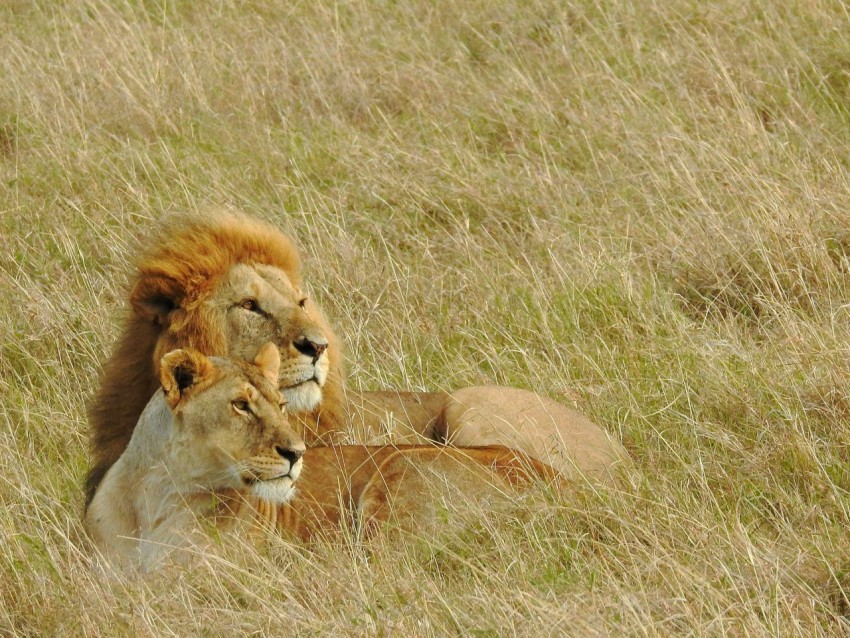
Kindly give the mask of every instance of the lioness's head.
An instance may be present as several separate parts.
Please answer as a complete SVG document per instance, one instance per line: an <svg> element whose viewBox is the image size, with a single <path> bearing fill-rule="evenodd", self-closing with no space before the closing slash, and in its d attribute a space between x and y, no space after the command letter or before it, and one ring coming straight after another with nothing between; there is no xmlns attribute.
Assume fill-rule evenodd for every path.
<svg viewBox="0 0 850 638"><path fill-rule="evenodd" d="M228 358L207 357L192 349L175 350L161 357L160 379L167 404L173 415L174 437L170 452L185 481L209 489L246 489L266 501L283 503L293 495L293 484L300 474L305 444L290 426L284 413L285 401L277 387L280 363L278 349L269 343L262 347L252 363Z"/></svg>

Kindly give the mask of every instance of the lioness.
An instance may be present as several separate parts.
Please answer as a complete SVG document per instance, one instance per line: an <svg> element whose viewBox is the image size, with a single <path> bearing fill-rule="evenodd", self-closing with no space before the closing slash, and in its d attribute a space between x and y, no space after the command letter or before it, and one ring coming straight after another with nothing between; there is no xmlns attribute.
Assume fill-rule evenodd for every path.
<svg viewBox="0 0 850 638"><path fill-rule="evenodd" d="M338 342L321 310L302 291L299 255L290 241L275 228L244 216L228 214L172 218L138 258L129 296L131 310L114 352L104 366L103 378L90 410L93 463L86 482L88 504L104 474L125 449L142 410L158 385L158 365L163 354L175 348L194 348L206 354L249 357L268 340L278 347L282 360L279 383L307 446L353 439L365 443L380 432L389 414L395 426L393 443L436 441L462 446L508 445L546 462L567 477L588 476L607 481L616 467L628 459L621 445L584 416L534 392L510 388L483 387L467 388L453 393L435 392L415 393L391 391L358 393L344 391L342 353Z"/></svg>
<svg viewBox="0 0 850 638"><path fill-rule="evenodd" d="M85 523L91 538L111 562L126 566L152 567L170 551L189 542L197 534L199 521L219 514L220 493L227 490L245 492L273 505L286 502L293 494L293 484L300 474L305 446L282 413L284 402L277 388L280 361L277 348L269 343L258 352L253 365L237 359L208 358L194 350L177 350L163 356L160 367L161 391L146 406L126 450L109 470L88 509Z"/></svg>
<svg viewBox="0 0 850 638"><path fill-rule="evenodd" d="M86 529L108 562L125 569L154 569L173 551L204 543L206 525L226 530L240 524L251 530L275 528L307 541L318 532L334 530L350 522L363 534L391 521L403 528L422 530L435 522L435 499L428 488L436 484L441 492L452 488L467 497L505 493L513 483L538 477L554 481L555 471L508 448L457 449L428 446L384 447L350 446L305 448L280 411L284 401L277 389L280 362L277 349L271 342L262 347L252 365L236 358L207 357L192 349L174 351L163 356L159 369L163 392L155 394L144 411L125 451L107 472L86 513Z"/></svg>

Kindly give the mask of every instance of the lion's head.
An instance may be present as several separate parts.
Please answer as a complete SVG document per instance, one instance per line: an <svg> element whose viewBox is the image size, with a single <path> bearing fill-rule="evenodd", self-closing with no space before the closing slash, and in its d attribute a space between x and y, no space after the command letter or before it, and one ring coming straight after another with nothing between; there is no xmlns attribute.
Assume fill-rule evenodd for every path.
<svg viewBox="0 0 850 638"><path fill-rule="evenodd" d="M279 267L260 263L234 263L222 271L208 287L188 292L185 283L175 287L176 278L156 275L142 277L132 289L130 300L136 315L162 327L152 355L156 361L166 352L179 347L191 346L212 353L247 359L256 351L258 343L273 341L278 347L282 357L279 386L286 396L293 413L315 412L321 402L330 367L329 330L317 308L303 294L291 275Z"/></svg>
<svg viewBox="0 0 850 638"><path fill-rule="evenodd" d="M132 309L115 350L105 365L100 389L94 399L90 413L94 462L87 480L87 504L103 476L125 448L141 412L157 386L160 357L176 348L193 348L207 356L220 355L250 358L264 342L274 342L281 357L279 385L287 399L289 411L297 420L309 445L326 439L343 427L342 358L338 342L320 308L303 294L298 253L290 241L275 228L244 216L220 213L201 217L177 217L166 223L154 239L141 250L131 282L130 300Z"/></svg>
<svg viewBox="0 0 850 638"><path fill-rule="evenodd" d="M185 483L209 489L247 489L250 493L272 503L285 503L293 494L293 485L301 471L304 443L292 429L284 413L286 403L277 387L280 365L280 356L274 344L268 343L260 349L252 364L238 359L205 356L193 349L175 350L161 357L160 378L166 403L172 414L172 439L168 448L171 479L183 478Z"/></svg>

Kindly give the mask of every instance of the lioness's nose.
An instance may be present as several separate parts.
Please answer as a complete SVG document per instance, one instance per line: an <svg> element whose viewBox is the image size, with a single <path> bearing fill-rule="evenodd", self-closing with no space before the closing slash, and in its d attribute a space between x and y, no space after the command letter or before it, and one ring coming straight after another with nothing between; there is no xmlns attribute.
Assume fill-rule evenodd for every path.
<svg viewBox="0 0 850 638"><path fill-rule="evenodd" d="M290 463L290 467L296 463L300 459L303 454L304 450L280 446L276 446L275 449L279 455Z"/></svg>
<svg viewBox="0 0 850 638"><path fill-rule="evenodd" d="M323 337L316 337L310 338L302 335L293 341L294 347L300 352L305 355L313 358L313 363L315 363L328 346L327 340Z"/></svg>

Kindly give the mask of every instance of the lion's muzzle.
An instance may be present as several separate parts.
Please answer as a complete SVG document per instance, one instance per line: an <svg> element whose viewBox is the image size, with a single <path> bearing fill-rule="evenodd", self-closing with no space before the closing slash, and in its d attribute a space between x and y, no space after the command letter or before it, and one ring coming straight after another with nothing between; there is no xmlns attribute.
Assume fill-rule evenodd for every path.
<svg viewBox="0 0 850 638"><path fill-rule="evenodd" d="M274 447L273 453L265 454L252 457L245 462L245 471L242 475L242 480L255 495L266 501L280 503L286 502L294 494L294 485L300 474L303 463L302 459L305 449L303 445L295 446L283 446L279 445Z"/></svg>

